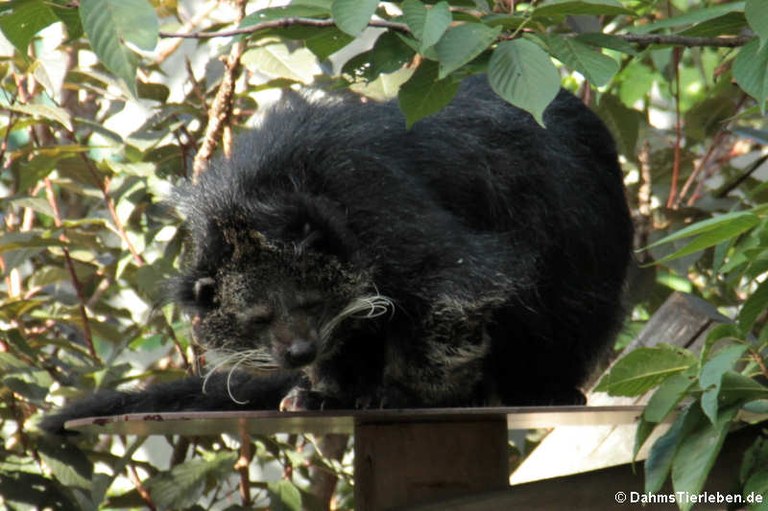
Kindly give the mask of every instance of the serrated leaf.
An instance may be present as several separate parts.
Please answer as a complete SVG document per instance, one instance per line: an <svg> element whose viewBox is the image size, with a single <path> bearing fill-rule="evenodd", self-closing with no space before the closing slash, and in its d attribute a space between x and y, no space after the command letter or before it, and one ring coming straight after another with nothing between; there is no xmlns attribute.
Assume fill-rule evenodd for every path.
<svg viewBox="0 0 768 511"><path fill-rule="evenodd" d="M178 509L191 507L197 503L205 488L205 482L208 477L220 478L231 472L238 455L232 452L220 452L208 459L195 458L175 466L168 472L161 473L149 480L146 484L155 503L165 509Z"/></svg>
<svg viewBox="0 0 768 511"><path fill-rule="evenodd" d="M344 32L352 36L357 37L366 28L378 5L378 0L334 0L331 9L332 15L337 26Z"/></svg>
<svg viewBox="0 0 768 511"><path fill-rule="evenodd" d="M600 86L607 84L619 70L619 64L612 58L603 54L592 47L571 37L563 37L556 34L539 36L546 44L553 56L571 69L577 71L593 84Z"/></svg>
<svg viewBox="0 0 768 511"><path fill-rule="evenodd" d="M89 38L92 48L104 65L124 82L132 94L137 96L135 79L138 57L125 43L129 43L140 49L150 51L156 47L159 27L156 13L146 0L81 0L79 9L82 25Z"/></svg>
<svg viewBox="0 0 768 511"><path fill-rule="evenodd" d="M699 494L719 453L732 421L736 415L738 408L734 407L722 411L714 424L706 420L700 421L685 434L681 440L672 462L671 475L674 492L686 492L691 495ZM694 503L684 499L680 504L681 511L688 511Z"/></svg>
<svg viewBox="0 0 768 511"><path fill-rule="evenodd" d="M764 113L765 109L765 103L768 96L768 44L760 45L760 40L756 38L741 48L738 54L734 60L732 70L734 79L740 87L757 101Z"/></svg>
<svg viewBox="0 0 768 511"><path fill-rule="evenodd" d="M420 119L437 112L449 103L458 90L458 84L449 79L438 80L437 64L431 61L424 61L409 80L401 87L398 96L398 103L406 118L406 122L408 129Z"/></svg>
<svg viewBox="0 0 768 511"><path fill-rule="evenodd" d="M448 5L445 1L440 2L429 8L418 0L405 0L402 5L403 11L403 16L413 35L419 42L419 52L423 53L438 42L449 26L452 21L452 16Z"/></svg>
<svg viewBox="0 0 768 511"><path fill-rule="evenodd" d="M667 378L684 371L696 363L696 358L688 351L677 347L666 345L660 345L655 347L635 349L617 361L608 374L604 375L595 390L609 393L614 396L637 396L664 382Z"/></svg>
<svg viewBox="0 0 768 511"><path fill-rule="evenodd" d="M549 0L549 1L535 8L531 17L583 15L618 15L625 14L629 15L634 14L632 10L626 8L619 2L615 0Z"/></svg>
<svg viewBox="0 0 768 511"><path fill-rule="evenodd" d="M43 0L32 0L24 2L16 2L9 14L0 17L0 29L8 40L12 43L22 56L26 56L29 44L37 33L48 26L59 21L59 19Z"/></svg>
<svg viewBox="0 0 768 511"><path fill-rule="evenodd" d="M703 411L713 425L717 421L718 409L718 402L720 395L721 384L724 373L733 369L734 365L741 357L746 350L747 346L742 344L733 344L722 349L709 359L702 367L699 378L699 382L702 389L704 391L701 397L701 406Z"/></svg>
<svg viewBox="0 0 768 511"><path fill-rule="evenodd" d="M764 40L768 40L768 3L764 0L746 0L746 3L744 13L747 21L754 32Z"/></svg>
<svg viewBox="0 0 768 511"><path fill-rule="evenodd" d="M487 49L496 39L502 30L502 26L492 28L480 23L467 23L455 27L449 28L442 37L435 47L438 58L440 64L438 78L442 79L457 69L471 61Z"/></svg>
<svg viewBox="0 0 768 511"><path fill-rule="evenodd" d="M488 68L488 77L490 85L497 94L510 103L530 113L540 125L544 126L543 115L544 111L558 93L560 86L560 77L548 54L537 45L524 39L501 42L494 51L491 57Z"/></svg>

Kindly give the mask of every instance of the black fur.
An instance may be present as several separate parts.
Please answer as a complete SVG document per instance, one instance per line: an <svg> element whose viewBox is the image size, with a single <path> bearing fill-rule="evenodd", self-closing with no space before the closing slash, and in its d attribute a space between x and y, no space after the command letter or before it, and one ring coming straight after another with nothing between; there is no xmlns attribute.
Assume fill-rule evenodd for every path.
<svg viewBox="0 0 768 511"><path fill-rule="evenodd" d="M408 131L396 103L364 103L352 98L290 99L272 110L258 129L240 139L232 160L217 162L196 185L187 185L176 193L191 236L188 268L176 284L176 299L192 314L197 338L207 347L231 357L229 367L220 369L202 392L199 378L134 393L100 394L45 420L45 429L60 432L64 420L80 416L146 411L254 408L276 408L284 395L289 408L344 407L414 407L572 403L580 400L579 388L596 359L610 343L622 320L621 293L630 256L631 226L613 140L601 121L575 97L562 91L545 113L546 131L527 114L497 99L483 78L466 80L455 100L443 112L418 122ZM379 296L376 308L338 315L360 297ZM279 376L247 376L250 368L275 367ZM234 370L228 390L227 373Z"/></svg>

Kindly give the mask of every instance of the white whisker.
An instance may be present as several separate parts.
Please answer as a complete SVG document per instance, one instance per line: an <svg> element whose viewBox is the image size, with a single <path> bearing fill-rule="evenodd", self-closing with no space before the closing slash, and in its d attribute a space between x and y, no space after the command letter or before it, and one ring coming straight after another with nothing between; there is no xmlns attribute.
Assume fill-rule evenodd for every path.
<svg viewBox="0 0 768 511"><path fill-rule="evenodd" d="M383 295L377 294L376 295L366 296L353 299L341 312L331 319L324 325L320 329L321 338L325 340L329 338L333 331L346 319L351 317L357 319L371 319L382 316L388 312L394 315L394 304L391 299Z"/></svg>
<svg viewBox="0 0 768 511"><path fill-rule="evenodd" d="M228 373L226 382L227 388L227 392L229 396L232 401L238 404L243 405L248 404L249 400L242 401L237 399L232 392L231 383L231 379L237 368L240 365L246 360L246 358L242 358L236 362L232 367Z"/></svg>

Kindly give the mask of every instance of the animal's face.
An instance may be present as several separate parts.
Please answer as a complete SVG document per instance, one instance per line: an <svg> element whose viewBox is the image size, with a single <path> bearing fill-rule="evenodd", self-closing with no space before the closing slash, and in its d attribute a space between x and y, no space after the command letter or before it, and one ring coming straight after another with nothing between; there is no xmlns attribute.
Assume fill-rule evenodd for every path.
<svg viewBox="0 0 768 511"><path fill-rule="evenodd" d="M341 312L350 298L331 289L321 289L311 281L299 282L275 267L271 275L263 271L241 271L225 266L213 277L198 278L193 284L192 293L198 310L195 328L198 340L224 356L232 355L236 362L263 367L279 366L286 368L297 368L311 363L327 349L325 344L331 333L329 326L333 318Z"/></svg>
<svg viewBox="0 0 768 511"><path fill-rule="evenodd" d="M298 252L291 247L278 247L266 242L259 233L238 232L236 239L232 236L225 236L225 251L209 247L201 260L206 264L197 264L180 282L178 297L191 314L197 340L221 358L220 365L262 368L300 368L331 354L338 346L338 330L354 321L385 313L391 305L387 299L370 292L371 288L365 275L355 274L332 257L310 251Z"/></svg>

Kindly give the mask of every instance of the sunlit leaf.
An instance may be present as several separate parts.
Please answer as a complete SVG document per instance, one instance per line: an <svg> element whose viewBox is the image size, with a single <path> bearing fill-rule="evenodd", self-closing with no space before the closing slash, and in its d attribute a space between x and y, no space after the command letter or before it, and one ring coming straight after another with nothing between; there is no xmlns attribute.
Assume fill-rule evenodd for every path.
<svg viewBox="0 0 768 511"><path fill-rule="evenodd" d="M0 17L0 29L5 36L22 55L26 56L29 44L37 33L48 26L60 20L49 7L48 2L41 0L30 0L23 2L15 2L13 9L10 13Z"/></svg>
<svg viewBox="0 0 768 511"><path fill-rule="evenodd" d="M142 50L149 51L153 50L157 42L159 26L155 12L147 0L81 0L79 10L82 24L94 51L105 66L122 79L132 94L136 96L135 80L138 57L125 43L129 43Z"/></svg>
<svg viewBox="0 0 768 511"><path fill-rule="evenodd" d="M378 0L334 0L332 6L332 14L336 24L343 32L353 36L357 36L366 28L378 5Z"/></svg>
<svg viewBox="0 0 768 511"><path fill-rule="evenodd" d="M689 351L669 345L660 345L655 347L644 347L635 349L617 361L607 374L603 376L595 390L609 393L614 396L639 396L673 375L683 372L696 363L696 359Z"/></svg>
<svg viewBox="0 0 768 511"><path fill-rule="evenodd" d="M529 112L539 124L544 125L543 113L546 108L556 96L560 87L560 79L558 71L552 63L548 54L535 44L524 39L519 39L512 41L506 41L499 44L493 53L488 66L488 76L489 82L494 91L511 104Z"/></svg>
<svg viewBox="0 0 768 511"><path fill-rule="evenodd" d="M619 70L619 63L615 60L592 47L571 37L563 37L555 34L540 37L548 46L552 55L570 68L580 73L591 82L598 86L606 85Z"/></svg>

